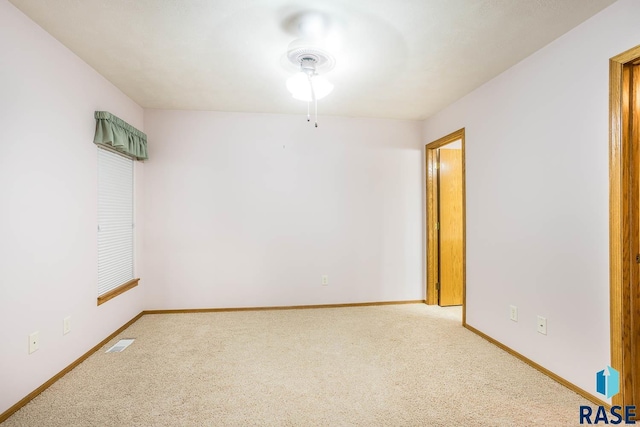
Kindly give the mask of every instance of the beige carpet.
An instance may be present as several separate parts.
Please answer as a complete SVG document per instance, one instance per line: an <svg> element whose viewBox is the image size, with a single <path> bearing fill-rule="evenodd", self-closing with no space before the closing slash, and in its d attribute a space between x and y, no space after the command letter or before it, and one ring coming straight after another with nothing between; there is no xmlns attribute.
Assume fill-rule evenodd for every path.
<svg viewBox="0 0 640 427"><path fill-rule="evenodd" d="M578 425L579 406L589 404L584 399L460 326L460 310L414 304L395 306L192 314L145 315L117 338L136 338L135 343L122 353L105 353L107 345L3 423L2 427L23 426L355 426L552 426Z"/></svg>

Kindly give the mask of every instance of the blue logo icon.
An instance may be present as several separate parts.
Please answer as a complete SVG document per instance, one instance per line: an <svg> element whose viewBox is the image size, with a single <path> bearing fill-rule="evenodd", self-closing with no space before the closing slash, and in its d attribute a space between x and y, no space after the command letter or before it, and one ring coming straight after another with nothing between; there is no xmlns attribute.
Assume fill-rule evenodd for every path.
<svg viewBox="0 0 640 427"><path fill-rule="evenodd" d="M596 373L596 391L601 394L609 398L619 393L619 372L608 365L605 369Z"/></svg>

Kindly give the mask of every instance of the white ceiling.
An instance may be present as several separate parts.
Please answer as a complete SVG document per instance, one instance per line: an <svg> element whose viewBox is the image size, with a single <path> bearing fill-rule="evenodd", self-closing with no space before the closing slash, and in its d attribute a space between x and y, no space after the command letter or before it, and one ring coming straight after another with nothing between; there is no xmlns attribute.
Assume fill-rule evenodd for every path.
<svg viewBox="0 0 640 427"><path fill-rule="evenodd" d="M319 102L319 115L424 119L450 104L611 4L613 0L291 0L9 0L144 108L307 114L305 102L293 100L285 87L285 81L292 73L283 60L287 47L297 36L290 28L291 17L306 10L320 11L330 18L332 31L326 45L336 57L336 67L325 76L336 86L332 94Z"/></svg>

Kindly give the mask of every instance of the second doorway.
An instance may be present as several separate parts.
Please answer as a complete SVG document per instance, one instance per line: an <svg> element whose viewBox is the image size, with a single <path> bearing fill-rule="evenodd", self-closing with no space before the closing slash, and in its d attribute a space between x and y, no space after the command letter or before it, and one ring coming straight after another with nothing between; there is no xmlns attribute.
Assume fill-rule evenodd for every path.
<svg viewBox="0 0 640 427"><path fill-rule="evenodd" d="M427 167L427 303L445 306L464 305L465 289L465 251L464 172L464 128L445 137L431 143L425 146Z"/></svg>

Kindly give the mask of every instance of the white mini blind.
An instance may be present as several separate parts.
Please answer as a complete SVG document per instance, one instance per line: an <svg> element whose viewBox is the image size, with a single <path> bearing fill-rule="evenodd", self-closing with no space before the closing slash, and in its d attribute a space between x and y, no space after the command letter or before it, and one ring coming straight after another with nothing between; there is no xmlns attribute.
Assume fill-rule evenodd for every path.
<svg viewBox="0 0 640 427"><path fill-rule="evenodd" d="M133 260L134 249L133 210L133 160L107 150L98 148L98 155L98 297L103 294L133 279L134 275Z"/></svg>

